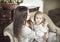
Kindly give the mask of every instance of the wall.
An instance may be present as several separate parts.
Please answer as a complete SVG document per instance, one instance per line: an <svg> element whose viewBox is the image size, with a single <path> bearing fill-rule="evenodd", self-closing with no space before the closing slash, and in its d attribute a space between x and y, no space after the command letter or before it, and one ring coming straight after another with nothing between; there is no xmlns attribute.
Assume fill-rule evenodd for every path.
<svg viewBox="0 0 60 42"><path fill-rule="evenodd" d="M40 7L39 10L40 11L44 12L43 11L43 0L24 0L23 3L19 4L22 5L30 7Z"/></svg>
<svg viewBox="0 0 60 42"><path fill-rule="evenodd" d="M44 0L43 12L47 14L48 14L48 10L55 9L56 8L60 8L60 0Z"/></svg>
<svg viewBox="0 0 60 42"><path fill-rule="evenodd" d="M58 5L60 9L60 1L58 1Z"/></svg>

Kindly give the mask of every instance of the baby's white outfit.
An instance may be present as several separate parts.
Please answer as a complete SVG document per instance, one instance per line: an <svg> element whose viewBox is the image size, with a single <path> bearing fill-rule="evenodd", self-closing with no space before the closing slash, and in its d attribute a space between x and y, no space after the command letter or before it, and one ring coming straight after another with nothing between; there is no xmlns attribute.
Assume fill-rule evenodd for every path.
<svg viewBox="0 0 60 42"><path fill-rule="evenodd" d="M43 37L45 32L48 32L48 27L46 27L48 26L44 27L40 24L41 25L34 25L35 34L35 38L37 42L42 42L43 41Z"/></svg>

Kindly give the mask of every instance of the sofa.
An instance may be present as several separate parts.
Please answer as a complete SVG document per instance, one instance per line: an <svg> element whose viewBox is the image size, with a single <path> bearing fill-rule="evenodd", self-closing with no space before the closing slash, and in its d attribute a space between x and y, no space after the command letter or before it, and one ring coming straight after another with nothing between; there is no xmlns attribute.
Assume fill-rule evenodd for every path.
<svg viewBox="0 0 60 42"><path fill-rule="evenodd" d="M48 15L57 26L60 27L60 8L54 8L56 9L52 9L48 11Z"/></svg>
<svg viewBox="0 0 60 42"><path fill-rule="evenodd" d="M45 19L48 21L48 25L50 26L48 26L50 30L50 32L53 32L57 34L56 36L57 40L57 42L60 42L59 39L60 41L60 28L56 26L47 14L44 14ZM14 36L13 31L13 22L7 26L4 30L3 34L5 35L3 36L8 36L10 38L10 42L17 42L17 40Z"/></svg>

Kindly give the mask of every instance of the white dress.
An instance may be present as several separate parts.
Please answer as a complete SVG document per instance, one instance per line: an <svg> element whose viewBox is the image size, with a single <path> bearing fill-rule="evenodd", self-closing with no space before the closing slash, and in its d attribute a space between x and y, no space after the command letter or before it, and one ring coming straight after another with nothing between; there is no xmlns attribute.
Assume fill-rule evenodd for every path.
<svg viewBox="0 0 60 42"><path fill-rule="evenodd" d="M48 28L46 27L41 26L43 25L34 25L35 35L35 37L36 41L40 42L44 41L43 40L44 33L48 31Z"/></svg>
<svg viewBox="0 0 60 42"><path fill-rule="evenodd" d="M21 38L20 41L21 42L33 42L33 37L34 39L35 32L30 29L29 27L24 25L22 30L22 34L20 38Z"/></svg>

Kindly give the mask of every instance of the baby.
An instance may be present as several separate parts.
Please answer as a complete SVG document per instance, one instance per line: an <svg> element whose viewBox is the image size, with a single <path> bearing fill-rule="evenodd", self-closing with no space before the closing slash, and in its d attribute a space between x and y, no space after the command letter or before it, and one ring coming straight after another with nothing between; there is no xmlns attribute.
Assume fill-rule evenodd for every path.
<svg viewBox="0 0 60 42"><path fill-rule="evenodd" d="M34 20L34 25L35 35L35 39L34 40L38 42L46 42L48 37L48 27L47 26L48 24L45 18L44 17L42 12L38 11L35 13Z"/></svg>

